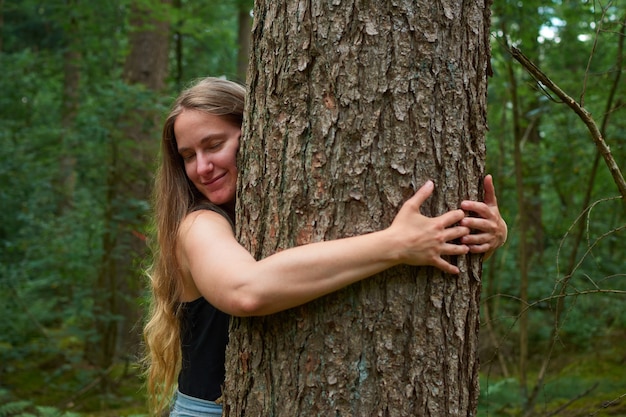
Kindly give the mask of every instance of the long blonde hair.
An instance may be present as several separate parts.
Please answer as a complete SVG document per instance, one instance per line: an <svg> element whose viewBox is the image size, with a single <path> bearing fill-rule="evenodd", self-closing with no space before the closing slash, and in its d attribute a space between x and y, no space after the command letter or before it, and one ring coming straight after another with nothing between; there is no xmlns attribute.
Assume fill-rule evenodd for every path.
<svg viewBox="0 0 626 417"><path fill-rule="evenodd" d="M179 319L180 299L183 288L179 262L176 253L178 229L183 218L196 206L207 200L195 187L186 175L182 158L178 153L174 127L175 119L185 110L197 110L220 116L240 125L243 119L245 88L237 83L217 78L204 78L182 92L176 100L165 122L162 134L160 164L157 170L153 192L154 206L154 227L156 234L156 239L153 244L153 262L147 272L150 281L151 297L147 321L144 328L144 337L147 347L144 359L146 367L148 397L151 411L158 413L167 407L176 385L176 380L180 367L180 326Z"/></svg>

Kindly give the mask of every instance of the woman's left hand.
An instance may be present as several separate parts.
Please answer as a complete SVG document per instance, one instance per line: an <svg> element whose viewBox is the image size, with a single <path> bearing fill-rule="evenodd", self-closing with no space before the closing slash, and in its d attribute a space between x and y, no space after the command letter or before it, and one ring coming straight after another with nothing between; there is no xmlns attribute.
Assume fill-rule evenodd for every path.
<svg viewBox="0 0 626 417"><path fill-rule="evenodd" d="M505 243L508 232L506 223L501 216L498 207L492 175L487 175L484 180L484 202L479 202L466 200L461 203L461 208L467 212L478 217L473 217L467 216L460 221L460 225L468 227L473 231L472 234L464 236L461 240L462 243L468 245L471 253L485 253L485 259L492 255L494 251Z"/></svg>

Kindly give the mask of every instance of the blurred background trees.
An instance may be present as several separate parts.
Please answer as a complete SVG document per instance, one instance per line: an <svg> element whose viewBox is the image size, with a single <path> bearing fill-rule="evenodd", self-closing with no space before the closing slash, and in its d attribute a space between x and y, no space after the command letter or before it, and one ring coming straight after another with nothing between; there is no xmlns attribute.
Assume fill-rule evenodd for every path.
<svg viewBox="0 0 626 417"><path fill-rule="evenodd" d="M163 118L175 93L194 78L212 74L243 80L246 74L238 74L239 19L249 32L251 1L192 2L183 0L101 1L80 2L72 0L30 1L1 1L0 86L0 206L0 389L7 390L7 399L42 397L45 403L65 408L76 402L75 394L83 390L114 396L120 379L128 369L115 369L120 364L134 364L140 349L141 320L145 283L142 271L147 261L146 239L151 185Z"/></svg>
<svg viewBox="0 0 626 417"><path fill-rule="evenodd" d="M175 94L194 78L213 75L244 81L252 0L192 1L185 0L95 1L56 0L0 0L0 12L0 316L0 416L31 412L35 404L76 411L116 409L111 415L145 414L135 362L140 340L149 204L149 189L162 121ZM591 112L620 167L626 167L626 86L623 75L625 0L600 2L524 1L501 0L492 4L492 70L489 95L488 171L495 176L501 209L510 226L509 243L484 265L481 346L482 370L480 415L548 415L563 406L559 415L576 415L574 409L598 414L624 409L623 346L626 336L624 229L626 214L616 186L581 119L537 82L507 52L512 45L520 49L558 85Z"/></svg>

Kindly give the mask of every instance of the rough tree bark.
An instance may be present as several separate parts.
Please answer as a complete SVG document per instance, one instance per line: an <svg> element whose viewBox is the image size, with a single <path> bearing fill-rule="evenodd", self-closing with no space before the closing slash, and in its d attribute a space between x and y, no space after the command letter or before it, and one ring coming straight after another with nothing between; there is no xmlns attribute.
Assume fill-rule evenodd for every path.
<svg viewBox="0 0 626 417"><path fill-rule="evenodd" d="M436 182L436 191L423 207L423 214L434 216L457 207L463 198L480 199L485 156L486 94L489 51L489 0L476 2L421 1L313 1L261 0L255 4L248 101L240 159L241 177L238 200L237 232L241 241L258 259L290 246L365 233L388 226L402 203L429 178ZM440 416L475 415L479 389L477 348L481 261L477 255L455 259L463 273L455 278L432 268L399 267L301 307L266 317L233 320L228 351L225 402L225 416Z"/></svg>

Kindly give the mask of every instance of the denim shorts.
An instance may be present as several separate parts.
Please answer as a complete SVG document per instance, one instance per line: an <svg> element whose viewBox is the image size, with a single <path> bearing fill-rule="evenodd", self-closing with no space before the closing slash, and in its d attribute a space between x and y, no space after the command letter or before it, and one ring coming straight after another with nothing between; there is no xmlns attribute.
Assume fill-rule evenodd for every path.
<svg viewBox="0 0 626 417"><path fill-rule="evenodd" d="M175 400L170 411L169 417L222 417L222 406L214 402L193 397L183 394L178 391L175 396Z"/></svg>

